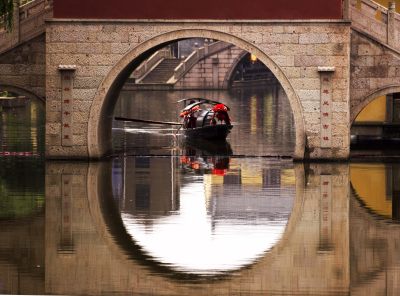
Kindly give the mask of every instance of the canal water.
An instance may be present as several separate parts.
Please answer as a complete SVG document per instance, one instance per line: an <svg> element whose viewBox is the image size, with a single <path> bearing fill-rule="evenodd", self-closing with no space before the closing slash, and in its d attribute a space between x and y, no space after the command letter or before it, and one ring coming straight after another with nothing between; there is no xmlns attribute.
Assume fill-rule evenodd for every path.
<svg viewBox="0 0 400 296"><path fill-rule="evenodd" d="M168 92L162 91L122 92L115 108L115 116L147 120L175 122L179 121L179 114L184 105L176 101L186 98L200 97L222 102L231 108L230 115L234 126L228 140L232 155L239 156L291 156L294 151L295 142L294 121L288 99L279 84L264 88L236 89L229 91L182 91ZM115 150L117 154L123 151L130 155L158 155L185 154L185 151L177 151L182 149L181 141L183 137L182 131L177 131L176 126L143 124L144 123L114 121L114 136ZM207 149L215 148L213 152L218 154L219 147L210 148L208 143L203 146L201 142L197 147Z"/></svg>
<svg viewBox="0 0 400 296"><path fill-rule="evenodd" d="M145 119L175 121L178 113L175 102L185 96L206 96L223 101L231 107L235 126L225 145L212 148L184 142L173 128L115 121L113 128L114 155L100 162L44 161L44 108L39 102L32 102L24 108L1 109L0 205L0 294L105 295L349 295L398 295L400 272L400 164L379 162L322 163L298 163L289 158L294 148L294 127L288 101L278 88L262 89L231 92L123 92L116 106L115 115Z"/></svg>

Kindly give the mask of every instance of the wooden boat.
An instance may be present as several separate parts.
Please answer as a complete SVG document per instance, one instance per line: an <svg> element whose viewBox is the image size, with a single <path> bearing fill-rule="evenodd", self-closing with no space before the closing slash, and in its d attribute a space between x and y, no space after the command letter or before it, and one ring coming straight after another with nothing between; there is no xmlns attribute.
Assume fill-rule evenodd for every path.
<svg viewBox="0 0 400 296"><path fill-rule="evenodd" d="M189 98L178 101L179 102L184 102L185 106L181 111L180 116L183 120L180 122L172 122L149 120L131 118L121 117L115 117L115 120L127 121L154 124L161 124L178 126L183 129L186 138L191 139L196 139L214 141L225 141L233 126L232 126L230 118L228 114L229 107L222 103L201 98Z"/></svg>
<svg viewBox="0 0 400 296"><path fill-rule="evenodd" d="M221 141L225 140L233 127L228 114L229 107L220 102L199 98L190 98L177 101L180 102L184 102L186 106L181 111L180 116L182 119L182 127L186 137L196 139L217 140Z"/></svg>

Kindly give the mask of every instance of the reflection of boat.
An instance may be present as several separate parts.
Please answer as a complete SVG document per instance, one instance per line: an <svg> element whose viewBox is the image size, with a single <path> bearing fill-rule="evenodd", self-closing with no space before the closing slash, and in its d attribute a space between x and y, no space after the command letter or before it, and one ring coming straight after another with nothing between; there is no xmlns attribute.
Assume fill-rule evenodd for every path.
<svg viewBox="0 0 400 296"><path fill-rule="evenodd" d="M212 141L204 139L198 138L185 138L182 143L182 147L186 150L184 154L197 155L225 155L229 156L233 154L230 144L226 140L218 141Z"/></svg>
<svg viewBox="0 0 400 296"><path fill-rule="evenodd" d="M220 175L225 175L229 168L230 158L229 156L232 155L232 150L228 142L224 141L219 141L213 142L202 139L186 139L183 144L184 151L180 159L182 167L196 172L197 173Z"/></svg>
<svg viewBox="0 0 400 296"><path fill-rule="evenodd" d="M222 103L201 98L190 98L178 101L180 102L189 103L181 110L180 117L184 118L182 124L186 137L196 139L198 138L212 140L225 140L233 126L232 125L228 113L229 107Z"/></svg>

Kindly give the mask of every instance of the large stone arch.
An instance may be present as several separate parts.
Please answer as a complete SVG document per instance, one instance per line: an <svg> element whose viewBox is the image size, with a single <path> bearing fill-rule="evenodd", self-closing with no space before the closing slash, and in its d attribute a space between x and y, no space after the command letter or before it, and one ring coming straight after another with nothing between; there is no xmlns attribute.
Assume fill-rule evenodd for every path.
<svg viewBox="0 0 400 296"><path fill-rule="evenodd" d="M393 93L400 92L400 84L392 84L394 85L389 85L375 90L366 95L364 99L360 101L360 103L354 106L352 106L351 110L350 119L350 123L352 124L362 110L369 104L378 97Z"/></svg>
<svg viewBox="0 0 400 296"><path fill-rule="evenodd" d="M108 73L99 86L96 93L90 110L88 126L88 152L90 158L99 158L106 154L111 148L111 126L112 120L111 115L115 102L115 98L127 78L140 61L157 49L173 41L181 39L198 37L215 39L230 43L256 55L271 71L281 84L289 100L293 113L295 124L296 144L294 154L294 158L299 159L303 159L305 150L305 124L303 118L303 112L300 100L288 78L279 66L264 52L254 45L240 38L227 33L213 30L197 29L185 29L168 32L161 34L142 43L131 50L121 59L114 66Z"/></svg>

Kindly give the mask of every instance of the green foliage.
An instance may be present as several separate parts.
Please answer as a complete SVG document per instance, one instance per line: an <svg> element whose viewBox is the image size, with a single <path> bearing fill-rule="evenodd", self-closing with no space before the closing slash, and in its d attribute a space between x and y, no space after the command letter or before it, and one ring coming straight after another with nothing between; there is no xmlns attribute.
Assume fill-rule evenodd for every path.
<svg viewBox="0 0 400 296"><path fill-rule="evenodd" d="M0 97L8 97L9 96L9 92L7 91L1 91L0 89Z"/></svg>
<svg viewBox="0 0 400 296"><path fill-rule="evenodd" d="M11 31L12 29L13 15L14 4L14 0L0 0L0 27L4 27L7 31Z"/></svg>
<svg viewBox="0 0 400 296"><path fill-rule="evenodd" d="M0 158L0 221L3 219L11 219L28 217L36 214L44 209L45 195L44 191L45 183L45 172L44 163L42 160L35 158L14 159L10 158Z"/></svg>
<svg viewBox="0 0 400 296"><path fill-rule="evenodd" d="M14 192L11 194L0 194L0 220L5 219L12 219L28 217L34 215L39 212L43 210L44 206L44 195L35 195L29 192L22 192L18 194ZM1 193L1 187L0 190Z"/></svg>

